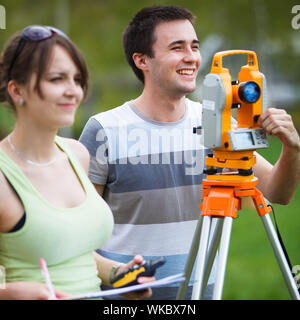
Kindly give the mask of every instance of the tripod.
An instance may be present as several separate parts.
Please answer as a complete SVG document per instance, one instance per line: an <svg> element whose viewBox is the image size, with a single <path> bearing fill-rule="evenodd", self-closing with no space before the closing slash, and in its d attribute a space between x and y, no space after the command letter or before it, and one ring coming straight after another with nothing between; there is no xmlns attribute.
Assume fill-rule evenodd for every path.
<svg viewBox="0 0 300 320"><path fill-rule="evenodd" d="M234 176L236 181L231 181L233 175L223 175L221 180L213 180L214 175L208 175L207 180L203 180L203 198L200 205L202 212L197 225L185 269L185 274L186 280L181 285L177 295L177 299L184 299L187 286L190 278L197 254L198 253L197 263L195 273L195 280L192 295L192 300L198 300L202 298L219 244L220 245L216 276L216 280L213 293L213 300L220 300L222 296L226 267L228 253L233 219L236 218L237 211L241 209L241 197L249 196L253 199L257 212L261 219L287 286L289 292L292 299L296 300L300 300L300 296L296 284L281 246L269 214L271 208L267 206L262 193L255 187L258 181L254 176L246 177L239 175ZM217 220L214 231L212 227L212 217Z"/></svg>

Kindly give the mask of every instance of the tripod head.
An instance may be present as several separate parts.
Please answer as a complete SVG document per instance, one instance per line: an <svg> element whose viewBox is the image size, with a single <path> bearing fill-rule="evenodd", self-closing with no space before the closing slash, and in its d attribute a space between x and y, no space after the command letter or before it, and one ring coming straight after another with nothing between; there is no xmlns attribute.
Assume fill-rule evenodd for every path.
<svg viewBox="0 0 300 320"><path fill-rule="evenodd" d="M266 108L266 81L264 75L259 71L256 53L252 51L242 50L230 50L215 53L212 63L211 72L205 76L204 82L203 101L203 116L204 142L205 146L211 148L214 152L213 157L206 158L206 165L209 167L210 173L214 173L214 167L239 169L239 174L245 176L251 176L252 172L251 168L255 163L254 151L259 148L268 148L268 143L265 132L257 123L259 116L263 113ZM237 81L233 81L228 69L223 67L223 57L231 55L239 55L242 54L248 54L248 64L241 67ZM235 125L232 120L232 109L237 108L237 122Z"/></svg>

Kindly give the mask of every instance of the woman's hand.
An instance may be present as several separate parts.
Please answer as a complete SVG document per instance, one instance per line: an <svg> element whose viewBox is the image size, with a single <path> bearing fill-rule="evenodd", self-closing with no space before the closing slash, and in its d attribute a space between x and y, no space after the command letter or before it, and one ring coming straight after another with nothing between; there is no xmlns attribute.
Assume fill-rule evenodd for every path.
<svg viewBox="0 0 300 320"><path fill-rule="evenodd" d="M0 290L0 299L7 300L47 300L51 299L51 295L46 285L47 284L36 282L10 282L5 284L7 288ZM56 299L68 298L70 295L54 288L54 292L56 296Z"/></svg>

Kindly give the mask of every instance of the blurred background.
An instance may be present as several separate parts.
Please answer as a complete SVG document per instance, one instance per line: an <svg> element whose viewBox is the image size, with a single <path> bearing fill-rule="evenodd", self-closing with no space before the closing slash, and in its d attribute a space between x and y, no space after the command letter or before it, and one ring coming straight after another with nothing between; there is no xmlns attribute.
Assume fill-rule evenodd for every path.
<svg viewBox="0 0 300 320"><path fill-rule="evenodd" d="M299 133L300 128L300 30L292 26L292 19L297 15L291 10L300 1L242 0L229 0L223 1L211 0L157 1L147 0L43 0L7 0L0 3L6 10L6 29L0 30L0 44L2 48L7 40L17 31L31 24L53 25L65 31L81 50L87 62L90 74L90 93L88 99L79 110L73 127L63 129L60 134L78 139L87 120L93 114L110 109L138 96L141 92L142 87L127 64L122 50L122 33L128 23L138 10L146 6L162 4L181 5L191 10L197 17L195 26L200 42L200 49L203 61L199 72L197 89L189 98L200 102L202 98L201 85L204 77L210 70L213 54L218 51L233 49L243 49L254 50L257 54L260 71L265 74L267 80L269 106L284 108L292 115ZM244 208L234 222L223 299L289 299L289 295L261 222L254 210ZM293 266L300 265L300 187L290 205L284 206L275 205L276 219ZM13 114L3 105L0 109L0 140L13 128L15 119ZM280 153L281 145L280 140L269 138L270 148L259 152L274 164ZM224 63L230 70L233 80L237 77L240 66L246 63L246 57L225 58ZM300 16L298 22L300 27Z"/></svg>

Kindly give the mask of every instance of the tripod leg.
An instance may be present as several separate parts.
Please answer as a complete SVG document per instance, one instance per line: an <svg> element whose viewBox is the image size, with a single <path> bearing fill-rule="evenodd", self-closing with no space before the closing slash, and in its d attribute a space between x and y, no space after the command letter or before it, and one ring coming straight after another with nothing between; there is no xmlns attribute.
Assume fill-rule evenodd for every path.
<svg viewBox="0 0 300 320"><path fill-rule="evenodd" d="M298 291L297 286L293 277L281 246L277 236L276 232L269 214L265 214L264 216L261 216L263 224L272 247L278 263L284 278L286 284L290 294L291 298L295 300L300 300L300 295Z"/></svg>
<svg viewBox="0 0 300 320"><path fill-rule="evenodd" d="M197 259L197 263L195 271L195 277L193 289L192 294L192 300L197 300L201 299L200 294L202 290L204 273L205 273L205 266L208 243L210 231L211 221L212 220L211 216L204 216L203 219L203 223L198 252Z"/></svg>
<svg viewBox="0 0 300 320"><path fill-rule="evenodd" d="M214 218L213 222L215 219L216 221L216 225L215 223L214 229L210 238L208 250L207 258L205 266L205 272L202 289L201 296L202 297L208 281L209 277L216 255L221 236L223 223L224 219L222 218Z"/></svg>
<svg viewBox="0 0 300 320"><path fill-rule="evenodd" d="M232 226L233 218L229 217L225 217L224 222L221 239L219 254L217 269L216 281L213 293L213 300L221 300L225 276L226 267L228 254L229 250L230 239Z"/></svg>
<svg viewBox="0 0 300 320"><path fill-rule="evenodd" d="M185 267L184 273L185 277L185 281L181 283L181 284L178 291L176 299L179 300L183 300L185 297L186 291L191 275L197 254L199 246L199 242L201 234L202 227L203 221L203 217L204 216L200 215L194 235L189 254Z"/></svg>

